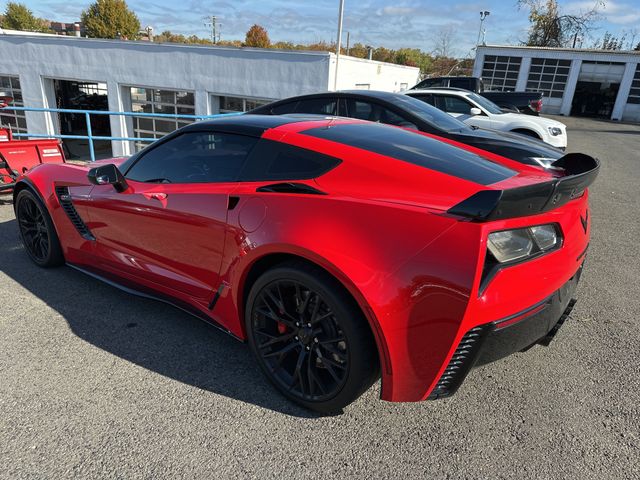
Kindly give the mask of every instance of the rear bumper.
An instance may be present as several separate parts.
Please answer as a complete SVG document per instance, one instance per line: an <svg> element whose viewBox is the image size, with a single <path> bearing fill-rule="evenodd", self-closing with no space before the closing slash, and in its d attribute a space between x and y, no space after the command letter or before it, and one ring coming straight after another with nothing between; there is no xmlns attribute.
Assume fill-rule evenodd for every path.
<svg viewBox="0 0 640 480"><path fill-rule="evenodd" d="M505 357L513 353L525 350L537 344L548 346L573 309L575 302L574 296L581 273L583 267L565 284L545 300L519 313L503 319L473 328L463 336L456 350L436 385L427 399L436 399L448 397L455 393L472 367L489 363Z"/></svg>

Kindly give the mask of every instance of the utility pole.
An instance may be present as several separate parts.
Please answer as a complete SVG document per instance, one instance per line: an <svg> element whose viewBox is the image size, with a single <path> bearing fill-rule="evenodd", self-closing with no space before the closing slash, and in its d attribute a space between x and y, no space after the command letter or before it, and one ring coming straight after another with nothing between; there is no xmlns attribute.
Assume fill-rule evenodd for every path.
<svg viewBox="0 0 640 480"><path fill-rule="evenodd" d="M334 81L334 91L337 90L338 72L341 44L342 36L343 20L344 4L344 0L340 0L339 12L337 41L336 56L335 76Z"/></svg>
<svg viewBox="0 0 640 480"><path fill-rule="evenodd" d="M481 11L480 13L480 17L481 19L477 42L476 45L480 45L480 39L482 35L482 42L483 46L485 44L486 30L483 30L483 24L486 18L490 15L490 11Z"/></svg>
<svg viewBox="0 0 640 480"><path fill-rule="evenodd" d="M217 17L212 15L213 16L206 16L202 18L206 21L205 22L204 26L210 28L210 38L212 43L215 44L220 41L221 32L220 34L220 28L222 24L217 22Z"/></svg>
<svg viewBox="0 0 640 480"><path fill-rule="evenodd" d="M350 47L350 33L348 30L347 34L346 47L346 53L347 57L349 55Z"/></svg>

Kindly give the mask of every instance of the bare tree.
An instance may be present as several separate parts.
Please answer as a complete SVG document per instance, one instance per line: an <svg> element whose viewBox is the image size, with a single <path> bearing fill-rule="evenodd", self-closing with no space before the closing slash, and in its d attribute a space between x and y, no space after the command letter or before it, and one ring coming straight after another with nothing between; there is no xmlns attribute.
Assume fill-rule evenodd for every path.
<svg viewBox="0 0 640 480"><path fill-rule="evenodd" d="M529 19L531 23L526 44L530 46L557 47L573 46L578 35L583 37L592 30L594 22L599 19L599 10L605 6L605 0L594 0L593 6L588 10L574 14L562 13L556 0L518 0L518 6L529 10Z"/></svg>
<svg viewBox="0 0 640 480"><path fill-rule="evenodd" d="M456 31L453 25L446 25L437 29L433 37L433 47L432 54L436 57L451 57L455 55L454 46L456 39Z"/></svg>

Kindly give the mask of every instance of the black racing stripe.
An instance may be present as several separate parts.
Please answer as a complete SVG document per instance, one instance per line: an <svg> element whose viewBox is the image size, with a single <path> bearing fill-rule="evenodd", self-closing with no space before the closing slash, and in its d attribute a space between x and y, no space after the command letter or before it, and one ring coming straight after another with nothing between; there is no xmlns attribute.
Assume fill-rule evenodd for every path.
<svg viewBox="0 0 640 480"><path fill-rule="evenodd" d="M435 139L399 128L395 128L374 123L334 124L327 127L317 127L303 131L303 134L332 141L359 148L390 157L473 182L478 184L487 185L493 184L515 176L517 172L499 164L491 161L479 155Z"/></svg>

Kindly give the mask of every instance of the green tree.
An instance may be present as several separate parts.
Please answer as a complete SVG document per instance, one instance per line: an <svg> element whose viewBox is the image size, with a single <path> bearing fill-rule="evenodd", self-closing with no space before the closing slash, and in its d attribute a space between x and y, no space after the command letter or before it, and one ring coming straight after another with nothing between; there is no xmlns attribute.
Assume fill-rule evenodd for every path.
<svg viewBox="0 0 640 480"><path fill-rule="evenodd" d="M267 30L263 27L259 25L255 24L247 31L246 35L244 45L250 47L265 48L269 48L271 45Z"/></svg>
<svg viewBox="0 0 640 480"><path fill-rule="evenodd" d="M25 31L44 32L49 30L45 20L35 17L32 12L24 4L12 2L9 2L6 7L3 19L1 24L2 28Z"/></svg>
<svg viewBox="0 0 640 480"><path fill-rule="evenodd" d="M88 36L96 38L115 38L119 37L129 39L136 38L140 29L140 22L136 14L130 10L124 0L96 0L87 10L82 12L81 19L85 26Z"/></svg>
<svg viewBox="0 0 640 480"><path fill-rule="evenodd" d="M527 40L525 44L529 46L552 47L571 47L578 36L583 36L591 30L594 22L598 19L600 8L605 6L605 0L596 0L592 8L577 14L565 14L561 12L557 0L518 0L518 7L529 9L529 15L530 27Z"/></svg>

